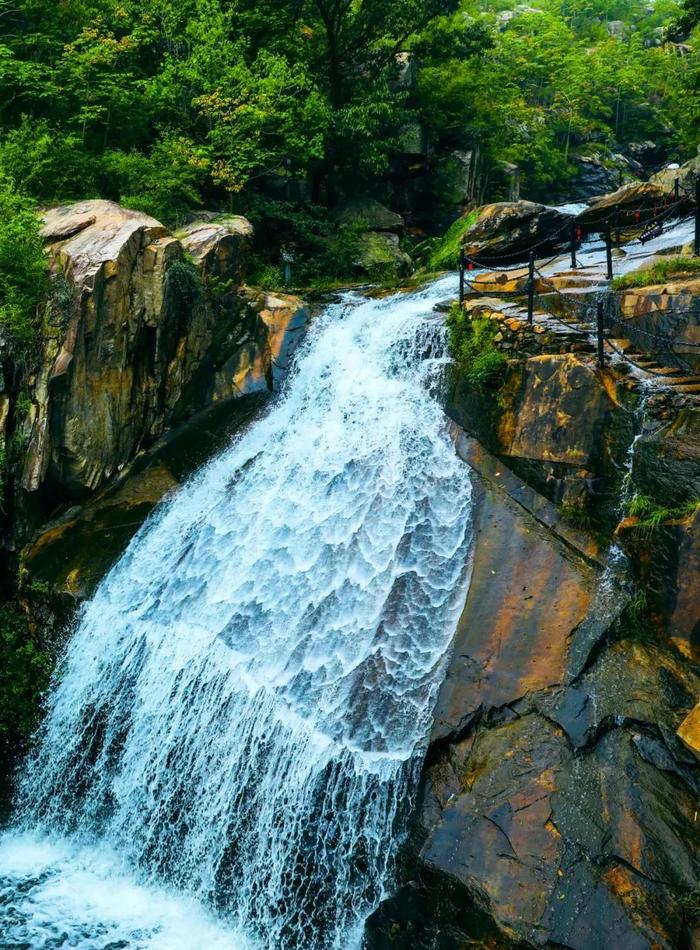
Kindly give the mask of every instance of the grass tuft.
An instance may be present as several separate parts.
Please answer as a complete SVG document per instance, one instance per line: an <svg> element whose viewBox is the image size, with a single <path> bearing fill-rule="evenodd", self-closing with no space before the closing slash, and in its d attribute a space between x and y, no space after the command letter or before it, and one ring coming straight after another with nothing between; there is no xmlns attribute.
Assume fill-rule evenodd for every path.
<svg viewBox="0 0 700 950"><path fill-rule="evenodd" d="M660 261L650 267L614 278L612 282L612 290L619 291L639 287L649 286L665 282L669 277L676 276L691 277L700 276L700 260L684 256L679 256Z"/></svg>

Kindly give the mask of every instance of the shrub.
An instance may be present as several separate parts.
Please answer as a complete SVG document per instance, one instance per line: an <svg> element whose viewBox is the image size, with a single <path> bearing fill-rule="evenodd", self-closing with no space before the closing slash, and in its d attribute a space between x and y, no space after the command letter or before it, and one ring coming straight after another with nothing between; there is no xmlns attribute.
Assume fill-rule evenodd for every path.
<svg viewBox="0 0 700 950"><path fill-rule="evenodd" d="M188 211L201 205L201 190L207 178L210 165L207 148L197 145L185 136L164 132L147 155L138 151L124 152L115 150L106 152L102 160L102 166L110 193L127 207L144 212L169 225L177 225Z"/></svg>
<svg viewBox="0 0 700 950"><path fill-rule="evenodd" d="M198 270L189 259L172 261L166 272L164 284L164 300L169 311L175 315L180 331L184 330L189 320L192 310L203 300L203 293Z"/></svg>
<svg viewBox="0 0 700 950"><path fill-rule="evenodd" d="M40 201L48 203L86 197L97 192L95 173L96 159L86 151L81 140L76 134L64 132L52 126L45 120L23 116L19 126L7 132L0 140L0 174L13 181L18 190Z"/></svg>
<svg viewBox="0 0 700 950"><path fill-rule="evenodd" d="M448 317L449 341L450 351L459 369L474 386L479 387L496 385L501 381L507 364L507 359L498 349L494 340L499 328L488 318L472 318L457 304L453 304Z"/></svg>
<svg viewBox="0 0 700 950"><path fill-rule="evenodd" d="M38 323L38 308L48 289L48 269L40 233L40 221L34 212L30 201L18 193L11 180L0 178L0 326L8 338L13 355L17 358L25 357L37 337Z"/></svg>
<svg viewBox="0 0 700 950"><path fill-rule="evenodd" d="M40 706L40 698L48 684L52 667L52 661L39 637L38 631L29 624L26 613L18 602L9 602L0 606L0 651L2 658L0 665L0 740L7 742L26 741L35 727Z"/></svg>

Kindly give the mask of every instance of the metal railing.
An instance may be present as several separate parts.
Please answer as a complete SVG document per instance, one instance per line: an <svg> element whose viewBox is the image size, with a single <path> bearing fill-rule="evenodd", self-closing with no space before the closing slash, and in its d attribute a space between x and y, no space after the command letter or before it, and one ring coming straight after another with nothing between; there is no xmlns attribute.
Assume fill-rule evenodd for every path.
<svg viewBox="0 0 700 950"><path fill-rule="evenodd" d="M606 308L600 294L595 303L588 303L562 291L541 271L561 256L561 251L538 267L535 250L545 245L554 246L565 227L570 226L569 245L572 269L578 268L577 254L587 234L600 233L602 224L605 247L605 273L608 280L613 279L613 233L616 237L618 246L622 245L622 235L630 230L624 219L632 215L637 236L624 242L626 246L638 240L642 245L664 233L665 227L672 222L674 227L694 218L694 256L700 256L700 176L696 179L694 199L682 190L679 178L675 179L673 192L665 197L663 204L656 203L650 208L615 208L605 217L582 222L576 218L554 230L528 247L507 255L489 258L470 256L461 249L459 261L459 300L463 303L467 286L474 292L501 297L526 297L527 323L533 324L536 298L545 311L566 326L576 330L556 313L544 306L542 296L536 293L538 278L548 288L547 293L554 293L578 309L582 322L595 323L597 359L600 366L604 366L606 341L615 350L607 337L612 327L606 317ZM684 370L695 372L673 348L680 344L667 334L631 328L628 321L616 321L622 323L631 337L638 331L654 342L654 355L672 355ZM468 280L466 274L476 268L484 268L514 275L517 270L521 272L516 279L526 278L524 286L506 291L494 286L497 280ZM685 311L662 311L668 315L700 316L700 307ZM526 253L527 263L503 264L498 262L518 257L521 261ZM677 218L681 209L694 206L691 214L684 218ZM681 344L684 348L700 348L700 344L684 340ZM640 259L654 256L654 252L640 255ZM600 266L602 260L588 266Z"/></svg>

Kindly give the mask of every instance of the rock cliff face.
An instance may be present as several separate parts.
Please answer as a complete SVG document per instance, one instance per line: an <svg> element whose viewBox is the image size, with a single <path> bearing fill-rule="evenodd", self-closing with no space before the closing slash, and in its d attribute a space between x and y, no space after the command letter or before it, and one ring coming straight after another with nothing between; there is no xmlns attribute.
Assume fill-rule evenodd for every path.
<svg viewBox="0 0 700 950"><path fill-rule="evenodd" d="M457 379L449 411L472 435L456 434L456 450L472 467L474 534L471 582L438 701L413 830L404 855L404 885L369 921L370 946L387 950L455 950L459 947L672 950L697 945L700 859L697 801L700 790L700 529L697 408L664 403L658 417L650 399L645 428L633 439L641 419L636 384L621 367L598 371L587 352L569 352L565 335L526 333L501 314L499 339L511 361L500 385L488 388ZM657 505L689 506L658 529L639 528L638 518L626 517L621 488L644 493ZM590 522L571 519L570 510L594 512ZM594 525L615 542L600 541L586 530Z"/></svg>
<svg viewBox="0 0 700 950"><path fill-rule="evenodd" d="M70 304L46 326L39 372L29 380L30 409L20 426L29 446L21 482L26 506L45 510L64 500L85 498L108 482L173 424L214 402L270 389L306 316L301 300L262 294L243 288L244 266L253 228L242 217L196 222L177 237L152 218L97 199L46 212L43 231L53 272L66 283Z"/></svg>

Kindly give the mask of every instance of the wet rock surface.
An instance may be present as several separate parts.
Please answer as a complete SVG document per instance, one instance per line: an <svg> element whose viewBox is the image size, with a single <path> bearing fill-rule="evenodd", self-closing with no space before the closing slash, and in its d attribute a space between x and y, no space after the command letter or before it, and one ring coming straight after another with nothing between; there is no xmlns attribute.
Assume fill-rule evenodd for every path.
<svg viewBox="0 0 700 950"><path fill-rule="evenodd" d="M493 471L475 476L476 516L472 582L438 705L435 728L421 784L421 802L411 845L410 881L370 921L371 946L425 948L491 947L678 948L691 937L692 919L686 916L684 896L695 892L700 871L700 834L696 817L700 770L693 745L698 735L694 707L700 692L700 669L687 663L672 647L642 639L615 639L616 615L624 606L624 592L615 588L604 598L605 576L582 552L556 538L518 504L516 492Z"/></svg>
<svg viewBox="0 0 700 950"><path fill-rule="evenodd" d="M451 406L453 417L526 481L553 502L582 508L601 518L616 520L617 486L624 470L626 455L633 436L636 395L614 369L600 371L586 352L533 352L517 348L509 352L514 358L509 361L502 384L496 389L472 386L465 378L456 380ZM566 349L572 344L559 334L540 333L538 337L539 348Z"/></svg>
<svg viewBox="0 0 700 950"><path fill-rule="evenodd" d="M73 505L38 532L22 551L22 564L33 580L45 585L69 602L79 602L90 596L155 507L210 458L223 448L244 427L250 423L264 403L264 394L258 393L233 402L227 401L195 417L159 441L150 452L140 457L125 476L96 494L83 505Z"/></svg>
<svg viewBox="0 0 700 950"><path fill-rule="evenodd" d="M510 342L508 367L491 388L457 378L449 411L476 438L456 437L457 452L473 467L474 529L471 582L439 698L400 890L370 920L370 947L455 950L462 947L676 950L696 945L700 858L700 829L697 803L700 790L700 542L694 406L649 400L642 431L636 385L621 366L600 372L587 354L547 352L563 341L539 334L540 352L501 314L498 342ZM623 518L616 535L598 548L581 523L575 531L566 514L579 478L586 498L610 497L607 533ZM686 505L685 513L649 530L625 515L624 499L644 493L658 506Z"/></svg>
<svg viewBox="0 0 700 950"><path fill-rule="evenodd" d="M682 410L669 422L639 439L635 446L635 480L640 490L649 495L663 499L667 505L680 505L700 499L700 408L687 408Z"/></svg>

